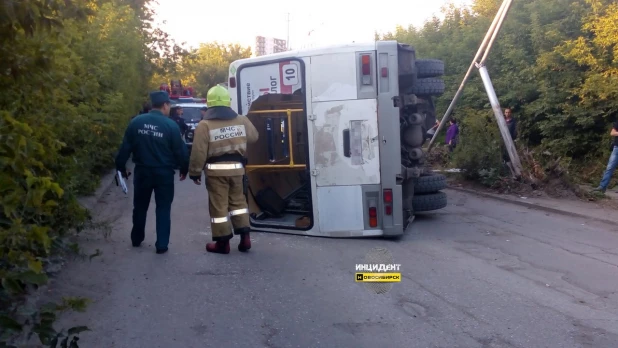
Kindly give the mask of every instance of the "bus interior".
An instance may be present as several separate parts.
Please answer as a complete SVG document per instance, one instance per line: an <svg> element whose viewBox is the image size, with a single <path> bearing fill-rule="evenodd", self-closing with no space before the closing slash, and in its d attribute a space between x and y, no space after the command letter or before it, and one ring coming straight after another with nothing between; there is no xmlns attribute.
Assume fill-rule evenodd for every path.
<svg viewBox="0 0 618 348"><path fill-rule="evenodd" d="M259 132L259 138L256 143L248 145L246 156L247 160L246 171L248 179L247 196L252 228L280 228L302 230L309 230L313 225L313 206L311 198L311 184L309 172L308 124L306 116L305 96L301 89L294 94L265 94L252 102L250 110L246 115Z"/></svg>

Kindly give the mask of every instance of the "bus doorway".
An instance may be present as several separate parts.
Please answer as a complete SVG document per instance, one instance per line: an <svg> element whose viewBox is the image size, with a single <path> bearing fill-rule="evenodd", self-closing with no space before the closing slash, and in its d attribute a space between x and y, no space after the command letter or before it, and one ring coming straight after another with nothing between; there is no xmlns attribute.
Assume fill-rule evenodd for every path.
<svg viewBox="0 0 618 348"><path fill-rule="evenodd" d="M314 220L310 169L308 157L308 126L303 92L299 90L295 95L268 94L261 96L253 102L247 116L259 131L259 140L246 150L248 162L246 168L248 183L247 192L252 229L284 229L303 234L312 228Z"/></svg>
<svg viewBox="0 0 618 348"><path fill-rule="evenodd" d="M255 59L247 59L237 66L230 69L230 83L228 88L237 101L232 100L232 107L237 109L238 113L249 118L259 132L259 140L247 148L247 159L246 172L248 181L246 191L250 214L251 226L253 230L308 235L312 234L316 220L314 212L314 188L315 184L312 180L309 151L310 145L310 128L307 109L307 94L305 88L306 63L302 58L290 57L286 59L268 59L262 57Z"/></svg>

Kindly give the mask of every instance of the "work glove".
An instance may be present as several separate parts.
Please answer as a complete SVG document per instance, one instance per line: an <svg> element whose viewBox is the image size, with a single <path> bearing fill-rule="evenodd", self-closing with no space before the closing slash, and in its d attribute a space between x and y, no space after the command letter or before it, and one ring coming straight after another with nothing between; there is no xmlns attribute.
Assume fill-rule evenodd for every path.
<svg viewBox="0 0 618 348"><path fill-rule="evenodd" d="M197 176L190 176L190 179L194 181L193 182L197 185L201 185L201 175Z"/></svg>

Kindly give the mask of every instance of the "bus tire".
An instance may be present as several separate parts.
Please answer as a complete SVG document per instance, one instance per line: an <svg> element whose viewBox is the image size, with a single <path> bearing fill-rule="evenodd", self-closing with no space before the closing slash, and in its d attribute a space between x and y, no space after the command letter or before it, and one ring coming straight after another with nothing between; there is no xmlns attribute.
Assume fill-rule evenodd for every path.
<svg viewBox="0 0 618 348"><path fill-rule="evenodd" d="M434 174L430 175L422 176L414 179L414 192L418 194L433 193L441 191L447 187L446 177L441 174Z"/></svg>
<svg viewBox="0 0 618 348"><path fill-rule="evenodd" d="M442 95L445 90L445 84L443 80L439 78L421 78L416 81L414 86L410 88L409 93L414 94L418 96L435 96Z"/></svg>
<svg viewBox="0 0 618 348"><path fill-rule="evenodd" d="M444 75L445 70L443 61L435 59L420 59L416 61L417 75L420 78L427 78L438 77Z"/></svg>
<svg viewBox="0 0 618 348"><path fill-rule="evenodd" d="M424 212L442 209L447 206L447 195L443 192L439 192L428 194L419 194L416 193L413 198L413 210L415 213L420 212Z"/></svg>
<svg viewBox="0 0 618 348"><path fill-rule="evenodd" d="M402 199L402 205L404 210L413 210L413 199L415 192L415 186L413 181L411 180L407 180L402 186Z"/></svg>

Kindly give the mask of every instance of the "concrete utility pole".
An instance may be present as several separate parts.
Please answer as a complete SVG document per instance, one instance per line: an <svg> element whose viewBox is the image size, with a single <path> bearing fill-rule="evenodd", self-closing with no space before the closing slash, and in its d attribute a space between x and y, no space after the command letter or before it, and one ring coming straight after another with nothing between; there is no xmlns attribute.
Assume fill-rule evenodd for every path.
<svg viewBox="0 0 618 348"><path fill-rule="evenodd" d="M448 121L453 110L463 91L465 85L474 67L478 68L495 116L503 139L510 158L512 166L509 167L514 177L520 177L522 168L521 163L511 136L505 121L501 108L486 67L485 63L491 48L496 38L513 0L504 0L495 17L461 84L430 142L427 152L430 151L439 133ZM481 56L481 60L477 62Z"/></svg>

